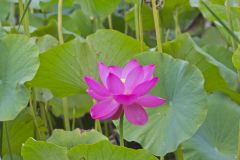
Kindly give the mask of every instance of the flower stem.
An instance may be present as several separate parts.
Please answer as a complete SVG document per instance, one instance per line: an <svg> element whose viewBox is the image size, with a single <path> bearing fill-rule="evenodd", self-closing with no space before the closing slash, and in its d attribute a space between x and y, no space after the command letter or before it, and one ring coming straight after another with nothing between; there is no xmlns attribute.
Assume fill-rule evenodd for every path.
<svg viewBox="0 0 240 160"><path fill-rule="evenodd" d="M139 25L138 12L138 5L136 4L135 3L134 10L135 23L135 27L136 39L139 40Z"/></svg>
<svg viewBox="0 0 240 160"><path fill-rule="evenodd" d="M2 154L3 148L2 150L3 142L3 122L0 121L0 158L4 156Z"/></svg>
<svg viewBox="0 0 240 160"><path fill-rule="evenodd" d="M105 135L108 137L109 136L109 132L108 123L107 121L104 121L104 127Z"/></svg>
<svg viewBox="0 0 240 160"><path fill-rule="evenodd" d="M175 154L176 160L184 160L183 155L183 153L181 145L180 144L175 152Z"/></svg>
<svg viewBox="0 0 240 160"><path fill-rule="evenodd" d="M69 120L68 107L68 100L66 96L64 99L63 97L63 108L64 122L65 129L68 131L70 131L70 124Z"/></svg>
<svg viewBox="0 0 240 160"><path fill-rule="evenodd" d="M124 114L122 114L120 118L119 128L120 136L120 146L124 146L124 142L123 133L123 126Z"/></svg>
<svg viewBox="0 0 240 160"><path fill-rule="evenodd" d="M162 156L161 155L160 160L164 160L164 156Z"/></svg>
<svg viewBox="0 0 240 160"><path fill-rule="evenodd" d="M99 131L101 134L102 132L101 124L99 120L95 120L95 130Z"/></svg>
<svg viewBox="0 0 240 160"><path fill-rule="evenodd" d="M152 2L153 15L154 19L155 26L156 36L157 44L157 48L159 52L162 52L162 48L161 35L160 27L159 22L159 13L156 6L156 2L155 0L151 0Z"/></svg>
<svg viewBox="0 0 240 160"><path fill-rule="evenodd" d="M62 12L63 0L58 0L58 33L59 43L62 44L64 43L63 35L62 28Z"/></svg>
<svg viewBox="0 0 240 160"><path fill-rule="evenodd" d="M111 29L113 29L112 20L112 16L110 14L108 17L108 22L110 30Z"/></svg>
<svg viewBox="0 0 240 160"><path fill-rule="evenodd" d="M10 157L10 160L13 160L12 148L11 147L10 138L8 130L8 124L7 123L9 122L4 122L6 136L7 144Z"/></svg>

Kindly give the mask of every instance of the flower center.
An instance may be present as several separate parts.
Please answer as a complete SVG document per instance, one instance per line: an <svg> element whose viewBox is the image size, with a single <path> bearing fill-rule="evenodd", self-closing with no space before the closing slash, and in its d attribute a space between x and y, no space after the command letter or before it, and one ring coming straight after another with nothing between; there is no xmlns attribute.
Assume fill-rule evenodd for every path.
<svg viewBox="0 0 240 160"><path fill-rule="evenodd" d="M126 81L126 79L124 78L119 79L123 82L121 83L125 83Z"/></svg>

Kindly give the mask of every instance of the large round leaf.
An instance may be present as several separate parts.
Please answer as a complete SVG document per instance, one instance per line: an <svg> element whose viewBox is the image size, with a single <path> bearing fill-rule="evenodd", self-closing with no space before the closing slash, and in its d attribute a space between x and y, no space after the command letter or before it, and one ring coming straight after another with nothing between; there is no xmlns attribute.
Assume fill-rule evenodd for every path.
<svg viewBox="0 0 240 160"><path fill-rule="evenodd" d="M190 63L195 65L200 69L203 74L205 81L205 89L210 92L215 91L220 91L225 93L229 95L231 98L240 103L240 94L236 92L235 91L237 86L236 81L237 83L237 74L231 69L224 64L219 61L213 56L211 56L205 52L199 47L197 46L191 38L189 34L181 34L183 35L177 37L175 40L168 42L163 45L163 51L173 56L173 57L189 61ZM214 49L209 51L214 52Z"/></svg>
<svg viewBox="0 0 240 160"><path fill-rule="evenodd" d="M7 137L5 129L7 127L9 135L8 135L12 153L20 156L21 148L22 144L30 137L33 137L34 135L34 125L32 116L29 110L27 109L25 109L17 116L15 120L7 122L5 123L4 127L3 142L3 146L2 151L4 156L5 155L9 154L7 139ZM6 124L7 123L7 126Z"/></svg>
<svg viewBox="0 0 240 160"><path fill-rule="evenodd" d="M29 97L28 92L24 85L25 82L32 80L39 66L38 54L38 50L36 45L29 39L25 36L19 35L8 35L0 39L0 121L12 120L16 117L21 110L27 106L28 101Z"/></svg>
<svg viewBox="0 0 240 160"><path fill-rule="evenodd" d="M60 146L69 148L69 149L80 144L93 144L103 140L107 140L107 137L106 137L100 133L94 130L86 131L82 132L78 129L76 129L72 131L66 131L58 129L57 129L53 131L53 133L49 139L47 140L48 142L56 144Z"/></svg>
<svg viewBox="0 0 240 160"><path fill-rule="evenodd" d="M230 98L224 95L220 94L213 94L208 97L208 101L209 111L206 120L196 134L189 140L184 144L184 158L187 160L232 160L237 159L237 151L239 139L238 140L239 130L240 110L240 106L230 100Z"/></svg>
<svg viewBox="0 0 240 160"><path fill-rule="evenodd" d="M69 160L67 154L67 148L56 145L51 143L47 143L43 141L37 141L31 138L30 138L23 144L21 153L24 160Z"/></svg>
<svg viewBox="0 0 240 160"><path fill-rule="evenodd" d="M55 95L60 97L65 96L75 95L80 93L84 93L87 87L83 79L84 76L89 75L98 78L97 65L98 61L103 61L110 65L117 64L123 64L134 56L140 52L140 43L136 40L119 32L110 30L101 30L96 33L88 37L86 41L82 41L78 39L73 40L62 45L60 45L41 54L40 57L41 64L37 74L33 82L33 86L41 88L47 88L51 90Z"/></svg>
<svg viewBox="0 0 240 160"><path fill-rule="evenodd" d="M168 55L157 53L148 52L136 57L143 64L156 64L156 68L155 75L159 77L159 80L156 86L152 91L152 94L167 99L167 103L163 106L148 109L149 122L144 126L135 126L125 121L124 126L124 138L129 141L137 141L146 149L147 149L152 153L156 155L164 155L175 150L179 144L193 136L194 134L204 121L207 109L206 106L206 94L204 90L204 80L200 71L195 67L184 61L175 59Z"/></svg>
<svg viewBox="0 0 240 160"><path fill-rule="evenodd" d="M81 5L81 8L86 15L93 17L103 17L103 18L113 13L114 11L117 7L120 2L120 0L110 0L112 1L106 0L74 0Z"/></svg>
<svg viewBox="0 0 240 160"><path fill-rule="evenodd" d="M72 160L77 160L81 159L88 160L156 160L158 159L144 150L135 150L123 147L116 146L112 144L107 141L102 141L95 144L89 145L79 145L75 147L72 148L68 153L69 159Z"/></svg>

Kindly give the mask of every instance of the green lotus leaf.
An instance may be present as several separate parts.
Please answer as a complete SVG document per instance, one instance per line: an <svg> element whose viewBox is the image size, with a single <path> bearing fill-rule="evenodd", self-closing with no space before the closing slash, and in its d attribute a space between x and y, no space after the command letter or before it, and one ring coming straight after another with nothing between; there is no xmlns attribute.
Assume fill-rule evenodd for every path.
<svg viewBox="0 0 240 160"><path fill-rule="evenodd" d="M107 140L107 137L94 130L86 131L81 132L79 129L76 129L72 131L66 131L58 129L54 130L52 135L51 136L47 141L48 142L56 144L63 147L67 147L69 149L77 145L82 144L93 144L103 140Z"/></svg>
<svg viewBox="0 0 240 160"><path fill-rule="evenodd" d="M23 145L22 147L21 154L24 160L69 160L67 154L67 148L63 147L50 143L49 143L42 141L37 141L32 138L29 138Z"/></svg>
<svg viewBox="0 0 240 160"><path fill-rule="evenodd" d="M240 103L240 94L234 91L237 89L237 76L236 72L235 72L209 54L208 54L201 49L201 48L197 46L191 38L189 34L183 34L176 39L172 41L165 43L163 47L164 52L169 54L176 58L178 58L189 61L192 64L196 65L201 71L205 79L205 86L206 90L210 92L215 91L220 91L225 93L232 97L231 98ZM213 50L210 51L213 52Z"/></svg>
<svg viewBox="0 0 240 160"><path fill-rule="evenodd" d="M194 66L185 61L175 59L168 55L164 54L150 52L146 52L138 56L137 57L141 64L156 64L155 76L159 76L159 81L152 91L151 94L159 96L167 99L167 103L165 105L155 108L147 109L149 121L145 126L135 126L126 121L124 124L124 138L129 141L135 141L140 143L144 149L148 150L155 155L160 155L162 156L177 149L178 145L190 138L194 135L205 119L207 111L206 100L206 94L204 90L204 79L200 71Z"/></svg>
<svg viewBox="0 0 240 160"><path fill-rule="evenodd" d="M39 54L37 46L30 39L25 36L21 35L7 35L0 39L0 98L0 121L5 121L14 119L21 111L23 109L28 105L29 94L27 89L24 85L26 81L32 80L37 71L39 64L39 60L38 56Z"/></svg>
<svg viewBox="0 0 240 160"><path fill-rule="evenodd" d="M83 12L90 17L98 17L102 18L107 17L107 16L112 14L117 7L120 2L120 0L110 0L112 1L106 0L75 0L75 2L79 3L81 6Z"/></svg>
<svg viewBox="0 0 240 160"><path fill-rule="evenodd" d="M109 65L122 65L134 56L140 52L140 43L136 40L119 32L111 30L101 30L87 37L86 41L75 39L62 45L60 45L52 49L48 50L40 55L40 60L41 64L37 74L32 83L35 87L42 88L47 88L51 90L53 94L59 97L69 96L74 95L81 93L85 93L87 87L84 81L83 82L83 77L87 75L92 76L96 79L98 77L97 66L98 61L102 61Z"/></svg>
<svg viewBox="0 0 240 160"><path fill-rule="evenodd" d="M158 159L146 151L144 150L135 150L123 147L121 147L114 145L107 141L102 141L95 144L89 145L79 145L75 147L72 148L68 153L69 159L72 160L77 160L81 159L88 160L156 160Z"/></svg>
<svg viewBox="0 0 240 160"><path fill-rule="evenodd" d="M239 133L240 107L227 96L219 93L214 93L208 97L208 103L209 109L206 120L194 136L189 140L185 142L183 146L184 148L184 158L187 160L232 160L237 159L237 151L239 139L238 138Z"/></svg>

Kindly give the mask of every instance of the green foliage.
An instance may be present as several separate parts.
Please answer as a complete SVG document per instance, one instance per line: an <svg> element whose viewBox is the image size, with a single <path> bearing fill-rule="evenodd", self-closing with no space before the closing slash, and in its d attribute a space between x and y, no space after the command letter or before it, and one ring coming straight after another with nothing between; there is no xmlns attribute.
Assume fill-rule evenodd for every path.
<svg viewBox="0 0 240 160"><path fill-rule="evenodd" d="M225 95L219 94L214 93L208 97L208 101L209 111L206 120L197 133L189 140L184 144L184 157L188 160L212 160L216 159L227 160L233 160L237 156L238 140L239 130L240 110L240 106L231 100Z"/></svg>
<svg viewBox="0 0 240 160"><path fill-rule="evenodd" d="M157 64L155 75L159 77L158 85L152 90L151 94L166 98L168 103L163 106L149 109L148 111L149 121L145 126L135 126L125 121L124 126L124 137L129 141L137 141L146 149L147 149L152 153L156 155L164 155L177 149L178 145L193 136L205 119L207 109L206 102L206 95L203 84L204 82L203 76L199 70L185 61L175 59L168 55L164 54L160 55L157 53L146 52L136 57L143 64Z"/></svg>
<svg viewBox="0 0 240 160"><path fill-rule="evenodd" d="M0 87L0 121L13 120L20 112L23 109L27 106L29 98L29 93L28 89L24 86L25 82L32 80L37 71L39 65L39 61L38 54L39 54L37 46L31 40L25 36L19 35L7 35L0 39Z"/></svg>

